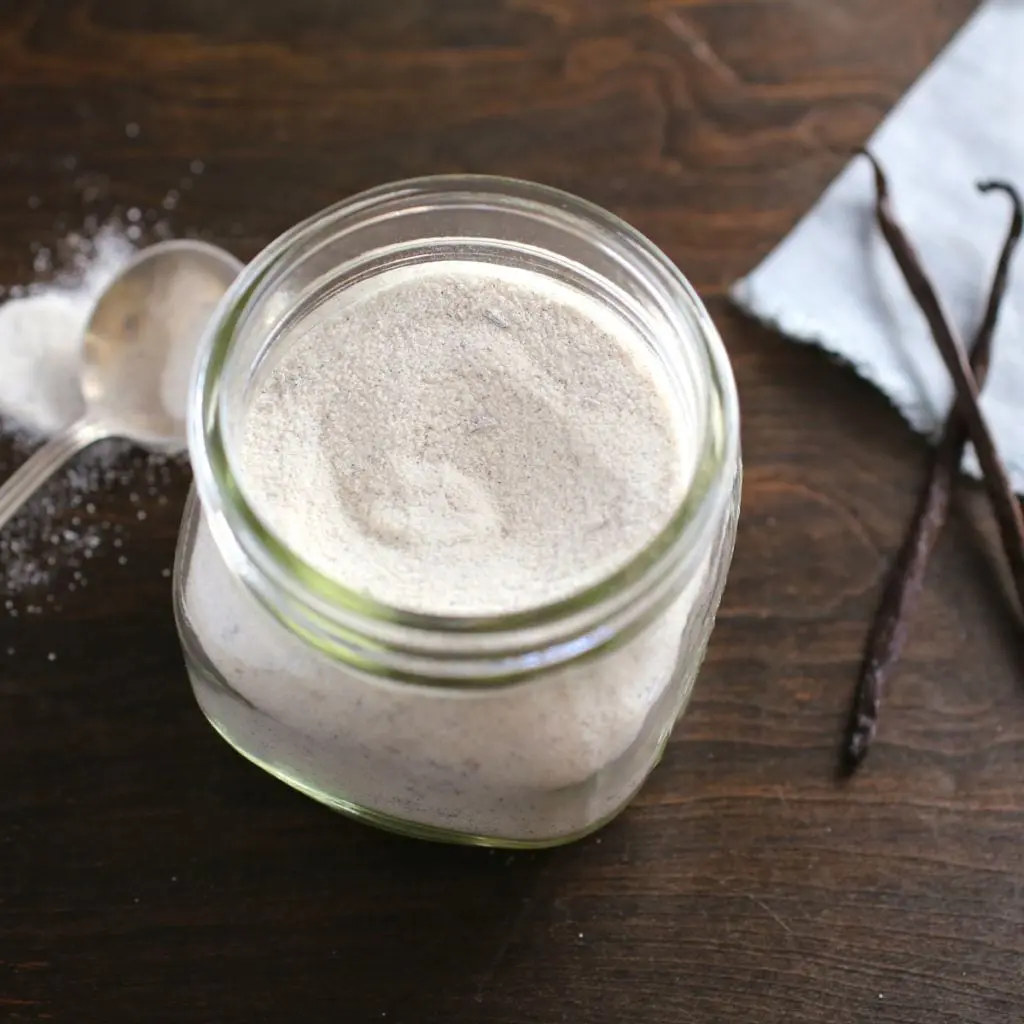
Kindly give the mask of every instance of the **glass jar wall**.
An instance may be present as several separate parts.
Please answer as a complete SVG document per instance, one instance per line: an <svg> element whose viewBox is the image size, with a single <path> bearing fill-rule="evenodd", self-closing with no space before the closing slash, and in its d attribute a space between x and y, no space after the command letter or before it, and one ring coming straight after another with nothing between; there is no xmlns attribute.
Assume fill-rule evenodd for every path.
<svg viewBox="0 0 1024 1024"><path fill-rule="evenodd" d="M198 702L215 728L240 752L286 782L339 810L408 835L492 845L543 846L569 841L595 829L624 808L651 771L691 693L714 620L732 551L740 490L737 404L731 371L719 338L691 287L660 252L621 221L581 200L535 185L503 179L448 177L414 181L377 189L325 211L287 233L250 264L229 293L205 342L193 384L189 442L196 483L186 511L177 558L174 598L186 661ZM266 366L326 301L396 269L446 261L525 269L600 305L647 345L690 441L693 460L684 494L664 528L630 562L585 588L547 604L495 615L440 616L388 607L318 571L276 535L249 494L239 456L240 429Z"/></svg>

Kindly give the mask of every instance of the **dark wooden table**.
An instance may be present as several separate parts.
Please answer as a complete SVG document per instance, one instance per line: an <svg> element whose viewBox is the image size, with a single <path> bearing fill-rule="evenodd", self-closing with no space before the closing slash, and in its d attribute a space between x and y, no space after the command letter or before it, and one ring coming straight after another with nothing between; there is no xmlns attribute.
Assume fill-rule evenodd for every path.
<svg viewBox="0 0 1024 1024"><path fill-rule="evenodd" d="M331 814L247 765L212 733L193 702L178 651L166 578L188 475L183 468L155 471L125 451L78 518L117 527L89 563L85 590L61 566L45 586L12 589L0 630L0 1019L78 1024L227 1024L384 1021L388 1024L679 1024L683 1022L1001 1024L1024 1016L1024 706L1016 621L990 569L991 532L985 507L975 501L944 536L872 758L852 785L834 781L836 745L882 572L909 515L927 451L877 393L815 351L787 344L730 311L723 292L781 238L974 7L972 0L387 0L5 0L0 8L0 283L32 279L32 242L49 246L87 217L157 209L181 235L192 229L248 258L280 231L335 199L388 179L457 169L538 178L588 197L626 217L670 253L708 301L734 361L743 403L747 472L742 525L732 576L696 697L663 762L632 809L598 836L558 852L508 855L399 841ZM5 441L0 462L9 471L21 450ZM171 188L182 197L173 212L160 205Z"/></svg>

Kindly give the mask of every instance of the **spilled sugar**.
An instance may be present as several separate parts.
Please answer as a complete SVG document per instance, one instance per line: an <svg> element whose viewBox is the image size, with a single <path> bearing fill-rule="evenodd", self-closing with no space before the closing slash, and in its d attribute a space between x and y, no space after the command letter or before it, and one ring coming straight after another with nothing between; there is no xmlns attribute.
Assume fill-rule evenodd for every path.
<svg viewBox="0 0 1024 1024"><path fill-rule="evenodd" d="M127 214L127 228L113 221L102 225L88 217L83 230L66 235L53 250L37 245L32 246L34 270L50 280L0 289L0 480L4 479L49 435L82 413L82 401L78 385L80 336L97 295L137 251L131 237L144 215L135 207ZM130 521L143 521L147 512L136 504L167 504L166 489L187 462L186 457L141 452L122 442L110 441L94 446L57 474L0 533L0 612L14 618L59 608L64 597L89 587L88 567L105 548L121 549L127 528L103 514L104 499L117 489L133 487ZM122 554L117 564L128 562Z"/></svg>
<svg viewBox="0 0 1024 1024"><path fill-rule="evenodd" d="M47 607L59 608L63 597L88 588L90 564L103 551L121 551L128 533L127 521L138 521L138 503L167 505L167 491L186 463L185 457L131 451L123 442L107 441L93 447L60 473L0 532L0 594L3 610L11 617L39 614ZM126 523L111 520L103 507L113 492L131 487L132 512L120 515ZM9 465L19 463L28 448L22 441L13 447L19 454ZM126 565L128 558L121 553L116 563Z"/></svg>
<svg viewBox="0 0 1024 1024"><path fill-rule="evenodd" d="M49 283L11 289L8 300L0 308L0 416L10 428L32 436L49 435L81 415L84 409L79 383L81 337L95 300L135 253L135 248L116 227L107 224L92 240L76 233L65 240L64 247L69 252L68 262ZM50 250L37 249L34 266L49 270Z"/></svg>

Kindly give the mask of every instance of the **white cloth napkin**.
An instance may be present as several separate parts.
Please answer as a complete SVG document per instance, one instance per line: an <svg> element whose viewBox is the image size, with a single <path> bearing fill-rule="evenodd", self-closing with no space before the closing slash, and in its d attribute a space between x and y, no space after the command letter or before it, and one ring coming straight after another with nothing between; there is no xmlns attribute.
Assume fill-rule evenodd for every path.
<svg viewBox="0 0 1024 1024"><path fill-rule="evenodd" d="M895 213L913 241L965 345L969 345L982 313L991 277L1009 222L1009 203L1002 193L979 194L974 185L985 178L1007 179L1024 192L1024 0L987 0L877 130L868 144L888 173ZM953 385L928 330L874 224L874 187L866 159L853 159L796 228L750 275L733 285L732 298L740 307L794 339L820 345L839 356L888 395L915 429L934 435L953 401ZM994 343L994 353L982 407L1016 490L1024 493L1024 244L1014 264ZM975 454L969 448L964 469L978 476Z"/></svg>

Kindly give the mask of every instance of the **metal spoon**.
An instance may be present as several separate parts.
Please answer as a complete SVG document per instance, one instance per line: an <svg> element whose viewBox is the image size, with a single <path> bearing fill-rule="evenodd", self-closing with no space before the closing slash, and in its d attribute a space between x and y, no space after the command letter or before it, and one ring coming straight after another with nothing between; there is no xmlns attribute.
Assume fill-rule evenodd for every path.
<svg viewBox="0 0 1024 1024"><path fill-rule="evenodd" d="M156 450L177 451L186 447L185 409L188 381L196 346L218 302L243 266L234 256L210 244L180 239L156 244L140 252L105 290L96 303L84 333L81 384L86 411L83 416L55 435L0 486L0 529L55 471L83 449L102 439L119 436Z"/></svg>

